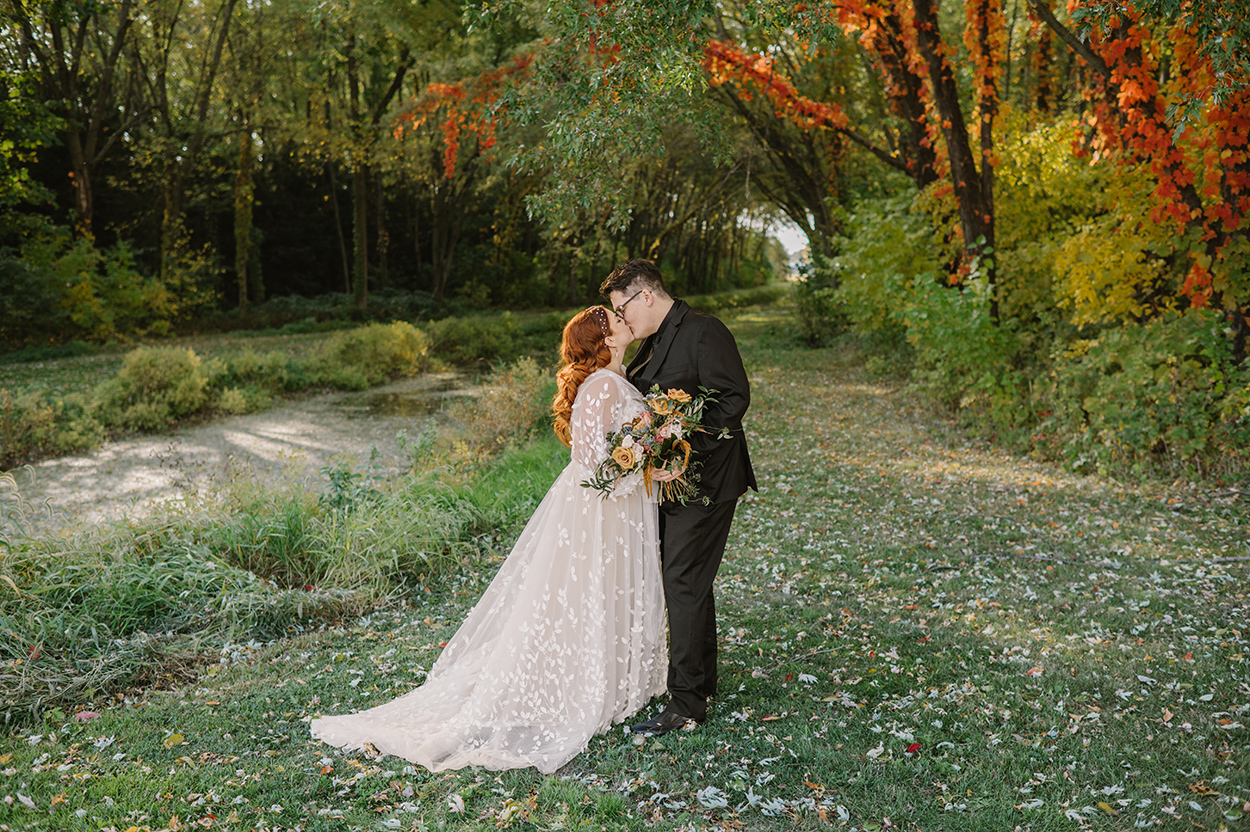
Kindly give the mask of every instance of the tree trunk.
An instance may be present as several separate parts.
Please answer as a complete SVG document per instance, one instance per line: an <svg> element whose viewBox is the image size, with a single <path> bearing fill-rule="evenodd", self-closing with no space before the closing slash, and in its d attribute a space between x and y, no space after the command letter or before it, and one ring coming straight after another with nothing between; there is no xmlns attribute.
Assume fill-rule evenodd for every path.
<svg viewBox="0 0 1250 832"><path fill-rule="evenodd" d="M366 309L368 304L368 237L367 224L368 202L368 167L360 163L353 177L353 246L354 250L353 283L354 303L360 309Z"/></svg>
<svg viewBox="0 0 1250 832"><path fill-rule="evenodd" d="M75 233L78 237L88 239L93 237L93 199L91 179L92 166L85 157L80 136L75 132L71 132L66 135L66 145L69 152L71 167L70 175L73 185L75 204Z"/></svg>
<svg viewBox="0 0 1250 832"><path fill-rule="evenodd" d="M245 311L249 304L250 275L249 268L252 257L252 235L254 196L253 165L253 144L250 130L245 127L240 139L239 163L235 183L235 214L234 219L235 257L239 310Z"/></svg>
<svg viewBox="0 0 1250 832"><path fill-rule="evenodd" d="M184 184L197 163L207 137L207 122L215 79L224 49L237 0L223 0L219 27L211 56L205 62L198 83L199 94L192 115L194 127L189 138L176 129L163 80L168 69L169 52L164 54L164 62L158 69L158 83L161 95L159 106L166 129L165 195L161 239L161 271L163 280L170 277L170 269L179 257L183 234L183 218Z"/></svg>
<svg viewBox="0 0 1250 832"><path fill-rule="evenodd" d="M994 236L994 218L992 198L992 172L988 182L984 182L976 166L954 76L946 59L938 23L936 0L913 0L918 45L929 72L935 104L942 122L941 127L947 150L964 243L964 264L968 266L974 258L981 258L987 247L992 247ZM992 114L988 122L982 121L982 153L986 152L987 140L992 153ZM982 267L990 283L992 297L997 269L983 261Z"/></svg>
<svg viewBox="0 0 1250 832"><path fill-rule="evenodd" d="M76 10L82 15L73 31L68 31L73 12L65 4L31 3L10 0L6 5L6 16L15 35L20 31L22 63L27 63L31 55L38 66L41 92L45 99L56 104L54 108L64 119L63 135L70 157L70 176L74 190L75 234L85 238L93 237L94 209L93 172L125 130L140 117L136 107L123 108L128 115L106 140L103 136L104 122L116 114L118 107L113 95L113 80L133 22L134 0L123 0L117 8L117 24L112 33L108 32L100 19L102 6L81 4ZM43 11L43 21L36 33L36 21L31 15L33 10ZM87 77L94 81L94 94L80 82ZM99 63L89 69L86 65L88 57L99 58ZM99 73L92 78L90 69Z"/></svg>
<svg viewBox="0 0 1250 832"><path fill-rule="evenodd" d="M375 186L375 220L377 228L376 235L376 247L378 263L378 289L388 289L389 279L388 250L389 246L389 235L385 219L385 192L379 181Z"/></svg>
<svg viewBox="0 0 1250 832"><path fill-rule="evenodd" d="M356 35L353 21L352 28L344 48L349 89L350 116L356 155L353 177L353 242L354 256L352 285L355 304L360 310L368 307L368 245L367 222L368 194L368 146L361 117L359 70L356 52Z"/></svg>
<svg viewBox="0 0 1250 832"><path fill-rule="evenodd" d="M326 163L331 186L331 200L340 252L343 280L344 292L349 294L352 292L351 273L349 263L349 259L339 203L339 196L333 161Z"/></svg>

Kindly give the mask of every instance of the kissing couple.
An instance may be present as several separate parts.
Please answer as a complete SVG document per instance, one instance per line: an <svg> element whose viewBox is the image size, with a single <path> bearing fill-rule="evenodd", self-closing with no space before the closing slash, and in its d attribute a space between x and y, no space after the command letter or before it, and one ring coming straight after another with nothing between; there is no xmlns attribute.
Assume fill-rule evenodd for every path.
<svg viewBox="0 0 1250 832"><path fill-rule="evenodd" d="M531 767L550 774L584 750L593 736L630 717L667 689L668 703L659 715L630 727L634 733L653 736L699 726L717 689L717 646L713 587L739 497L756 485L741 422L749 404L749 383L735 340L722 322L667 294L659 269L649 260L632 260L613 269L600 288L613 310L596 305L576 314L564 328L554 407L554 432L572 451L570 460L528 522L507 559L418 688L383 705L353 714L315 718L311 735L339 748L358 749L366 745L437 771L477 765L496 770ZM643 392L654 386L696 395L701 387L716 391L703 410L703 430L690 435L691 464L699 463L699 500L664 501L644 483L645 471L618 477L607 495L583 486L609 454L607 436L644 413ZM636 338L643 341L627 369L622 364L625 350ZM655 471L652 478L663 481L681 472Z"/></svg>

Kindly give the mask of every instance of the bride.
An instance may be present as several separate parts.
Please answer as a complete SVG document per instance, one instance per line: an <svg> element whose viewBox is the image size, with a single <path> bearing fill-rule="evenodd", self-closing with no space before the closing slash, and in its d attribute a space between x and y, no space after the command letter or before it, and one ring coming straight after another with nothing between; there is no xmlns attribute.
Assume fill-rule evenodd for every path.
<svg viewBox="0 0 1250 832"><path fill-rule="evenodd" d="M591 737L630 716L665 688L667 666L656 503L645 495L640 472L620 481L608 497L581 485L607 455L606 434L641 413L645 404L622 373L622 357L633 336L627 326L598 305L576 314L564 328L561 352L565 365L557 374L558 389L553 405L556 435L571 448L571 459L530 519L506 561L430 671L424 685L390 702L359 713L314 719L311 735L339 748L360 749L366 744L437 771L478 765L493 769L533 767L550 774L585 749Z"/></svg>

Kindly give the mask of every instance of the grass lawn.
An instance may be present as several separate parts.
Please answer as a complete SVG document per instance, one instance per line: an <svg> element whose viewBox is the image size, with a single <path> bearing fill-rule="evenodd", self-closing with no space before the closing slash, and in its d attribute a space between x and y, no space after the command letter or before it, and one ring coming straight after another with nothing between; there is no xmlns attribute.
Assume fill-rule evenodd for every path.
<svg viewBox="0 0 1250 832"><path fill-rule="evenodd" d="M0 739L0 830L302 829L777 829L917 830L1250 829L1250 671L1247 664L1247 501L1241 493L1154 482L1130 485L1068 474L968 440L894 384L867 378L850 346L811 351L789 346L785 309L774 308L733 318L754 386L748 429L761 490L742 500L718 583L722 685L706 726L638 744L617 727L556 775L471 770L435 775L395 759L340 753L308 738L309 719L381 703L417 685L489 578L493 563L476 564L409 594L368 618L267 644L235 645L196 679L160 678L147 690L113 702L85 702L99 717L53 711L42 723L11 726Z"/></svg>

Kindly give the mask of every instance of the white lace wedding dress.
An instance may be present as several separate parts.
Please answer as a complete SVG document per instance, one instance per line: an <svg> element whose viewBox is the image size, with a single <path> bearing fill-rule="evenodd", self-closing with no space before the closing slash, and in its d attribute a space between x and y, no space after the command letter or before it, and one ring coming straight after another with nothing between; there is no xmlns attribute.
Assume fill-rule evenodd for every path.
<svg viewBox="0 0 1250 832"><path fill-rule="evenodd" d="M606 433L642 412L643 400L623 376L601 369L585 379L576 396L571 419L573 456L532 516L506 561L418 688L390 702L362 712L312 720L312 735L334 746L355 749L366 744L437 771L477 765L492 769L533 767L550 774L585 749L591 737L630 716L665 688L667 663L655 500L646 496L638 473L619 483L611 497L581 485L607 453Z"/></svg>

